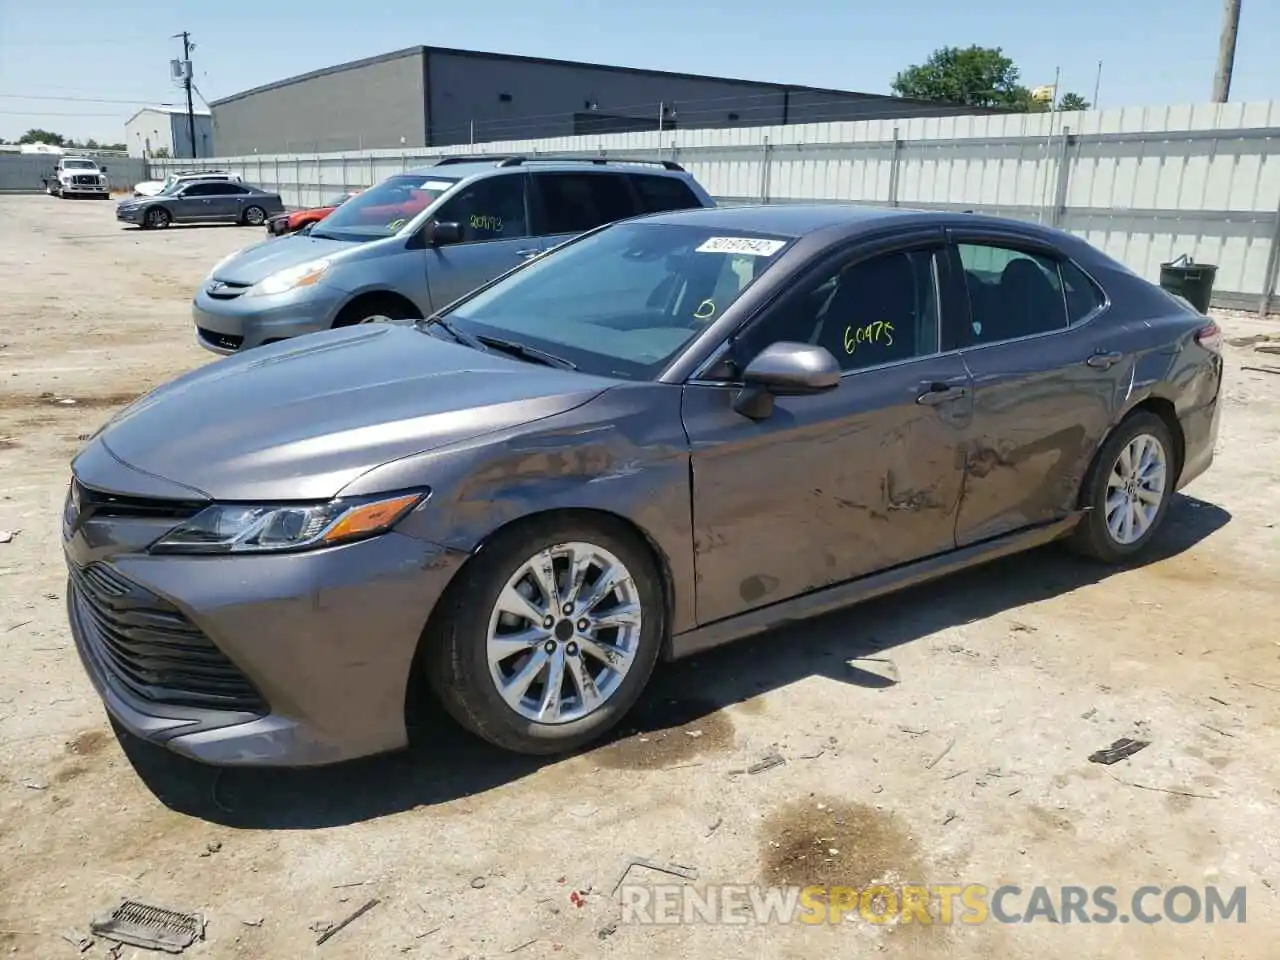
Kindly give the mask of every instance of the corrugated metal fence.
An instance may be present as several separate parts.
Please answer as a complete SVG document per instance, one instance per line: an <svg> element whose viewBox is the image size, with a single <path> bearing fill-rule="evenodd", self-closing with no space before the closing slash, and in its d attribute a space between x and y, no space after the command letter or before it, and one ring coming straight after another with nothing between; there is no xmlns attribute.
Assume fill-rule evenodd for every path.
<svg viewBox="0 0 1280 960"><path fill-rule="evenodd" d="M1159 264L1182 253L1219 266L1215 304L1263 311L1276 292L1280 256L1280 100L1265 103L1120 109L1094 112L870 121L729 129L614 134L496 143L450 149L450 154L543 154L670 159L685 165L722 203L769 203L832 200L932 209L973 210L1052 224L1079 234L1151 279L1158 277ZM368 186L390 175L433 162L443 150L418 149L226 158L201 163L233 169L250 181L280 192L289 206L316 204L345 189ZM152 162L156 176L184 166L181 161Z"/></svg>
<svg viewBox="0 0 1280 960"><path fill-rule="evenodd" d="M0 151L0 193L42 193L42 179L50 175L57 163L59 156L52 154L25 154ZM107 176L112 189L129 188L147 177L146 163L143 159L127 157L117 154L68 150L67 156L91 157L107 167Z"/></svg>

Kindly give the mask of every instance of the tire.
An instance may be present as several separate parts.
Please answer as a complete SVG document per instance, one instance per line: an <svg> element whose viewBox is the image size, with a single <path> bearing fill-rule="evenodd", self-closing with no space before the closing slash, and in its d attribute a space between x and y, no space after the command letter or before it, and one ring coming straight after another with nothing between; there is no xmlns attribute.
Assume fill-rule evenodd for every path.
<svg viewBox="0 0 1280 960"><path fill-rule="evenodd" d="M160 229L166 228L171 224L172 220L171 216L165 207L152 207L145 213L143 225L147 228Z"/></svg>
<svg viewBox="0 0 1280 960"><path fill-rule="evenodd" d="M1163 523L1180 469L1172 436L1166 423L1154 413L1140 411L1124 419L1106 439L1089 470L1082 489L1081 506L1089 509L1067 541L1068 546L1079 554L1102 563L1119 564L1131 560L1148 548ZM1150 465L1136 476L1125 469L1122 455L1132 464L1135 456ZM1127 530L1123 523L1131 502L1138 508Z"/></svg>
<svg viewBox="0 0 1280 960"><path fill-rule="evenodd" d="M342 310L333 324L334 329L368 323L392 322L417 319L421 316L417 310L395 299L384 299L374 296L355 301Z"/></svg>
<svg viewBox="0 0 1280 960"><path fill-rule="evenodd" d="M666 620L664 589L649 550L621 524L579 519L559 522L549 519L522 524L498 535L477 554L443 600L442 618L433 624L425 659L427 680L446 710L465 728L499 747L521 754L546 755L570 752L601 737L623 718L642 693L658 657ZM542 552L573 544L575 556L597 558L587 569L586 591L599 587L599 561L626 575L619 593L608 592L588 602L601 620L623 605L639 610L640 625L598 627L594 649L616 659L620 649L631 656L607 661L578 641L586 635L580 609L565 617L563 607L553 618L556 624L548 630L545 624L502 614L498 604L513 579L519 578ZM556 709L564 711L551 722L538 718L540 700L545 703L550 673L558 661L563 674ZM491 635L510 637L517 632L531 637L531 646L518 643L504 647L512 651L491 668L489 655ZM542 660L528 680L513 685L528 695L514 707L499 691L499 679L508 683L537 659ZM601 700L595 706L585 702L584 684ZM546 604L535 598L530 614ZM528 591L529 576L517 589ZM568 589L567 575L557 589Z"/></svg>
<svg viewBox="0 0 1280 960"><path fill-rule="evenodd" d="M244 210L241 223L245 225L258 227L263 225L266 220L266 211L261 207L255 205L248 207Z"/></svg>

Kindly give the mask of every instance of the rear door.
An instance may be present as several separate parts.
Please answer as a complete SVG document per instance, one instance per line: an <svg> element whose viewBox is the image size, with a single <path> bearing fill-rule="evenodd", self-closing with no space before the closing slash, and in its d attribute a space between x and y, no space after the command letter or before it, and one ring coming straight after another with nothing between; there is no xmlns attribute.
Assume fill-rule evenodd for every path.
<svg viewBox="0 0 1280 960"><path fill-rule="evenodd" d="M987 229L950 231L952 266L943 334L944 348L958 349L974 381L973 433L967 450L964 490L957 519L956 542L960 546L1059 518L1075 508L1082 479L1130 385L1145 323L1137 321L1126 323L1108 312L1105 293L1077 266L1055 249L1012 233Z"/></svg>
<svg viewBox="0 0 1280 960"><path fill-rule="evenodd" d="M249 192L244 186L227 181L219 181L207 185L210 189L207 207L209 219L239 221Z"/></svg>
<svg viewBox="0 0 1280 960"><path fill-rule="evenodd" d="M187 184L174 195L164 200L175 221L186 222L200 222L210 219L211 195L216 184L197 182Z"/></svg>
<svg viewBox="0 0 1280 960"><path fill-rule="evenodd" d="M435 214L435 222L453 222L460 226L463 238L462 243L427 248L425 266L432 309L438 309L512 268L538 252L538 245L530 238L527 187L528 176L523 173L505 173L464 184Z"/></svg>
<svg viewBox="0 0 1280 960"><path fill-rule="evenodd" d="M535 172L531 174L533 189L531 197L534 231L542 250L547 250L582 233L608 223L634 216L639 212L638 202L626 174L610 170L584 170L571 172Z"/></svg>

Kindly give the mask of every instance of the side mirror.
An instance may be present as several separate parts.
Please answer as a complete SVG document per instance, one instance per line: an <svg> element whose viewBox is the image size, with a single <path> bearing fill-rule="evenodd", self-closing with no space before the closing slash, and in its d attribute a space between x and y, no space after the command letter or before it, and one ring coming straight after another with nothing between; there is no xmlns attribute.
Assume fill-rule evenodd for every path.
<svg viewBox="0 0 1280 960"><path fill-rule="evenodd" d="M429 229L429 245L436 247L460 243L463 238L462 225L456 222L434 222Z"/></svg>
<svg viewBox="0 0 1280 960"><path fill-rule="evenodd" d="M107 166L103 166L99 168L101 173L105 174L108 170Z"/></svg>
<svg viewBox="0 0 1280 960"><path fill-rule="evenodd" d="M311 221L300 228L296 232L301 235L309 235L312 231L315 225L316 221Z"/></svg>
<svg viewBox="0 0 1280 960"><path fill-rule="evenodd" d="M748 365L742 375L744 386L734 401L734 409L743 415L756 420L766 419L772 414L774 397L811 395L830 391L839 385L841 370L836 358L823 347L802 343L781 341L773 344L761 351Z"/></svg>

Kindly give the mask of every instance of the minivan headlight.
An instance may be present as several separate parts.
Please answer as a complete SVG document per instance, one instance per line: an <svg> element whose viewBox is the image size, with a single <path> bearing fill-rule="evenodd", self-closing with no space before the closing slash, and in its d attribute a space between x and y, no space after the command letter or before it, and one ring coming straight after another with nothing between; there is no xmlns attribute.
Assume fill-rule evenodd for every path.
<svg viewBox="0 0 1280 960"><path fill-rule="evenodd" d="M248 291L248 296L281 294L299 287L312 285L320 281L329 270L331 263L330 258L321 258L282 270L263 279Z"/></svg>
<svg viewBox="0 0 1280 960"><path fill-rule="evenodd" d="M235 553L266 553L310 549L354 541L386 532L427 498L429 490L373 497L342 499L316 504L286 504L268 505L216 504L208 507L166 534L150 547L152 553L218 554Z"/></svg>

